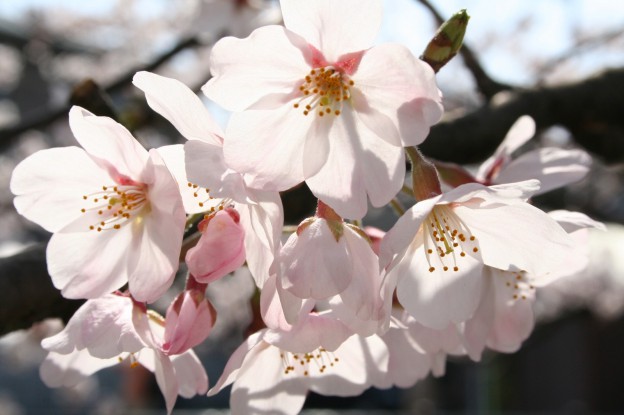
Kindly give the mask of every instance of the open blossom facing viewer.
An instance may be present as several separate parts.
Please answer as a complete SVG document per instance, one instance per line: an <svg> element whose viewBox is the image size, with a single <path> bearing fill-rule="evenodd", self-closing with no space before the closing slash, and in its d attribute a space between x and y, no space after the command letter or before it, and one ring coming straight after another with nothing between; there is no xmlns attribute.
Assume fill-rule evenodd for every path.
<svg viewBox="0 0 624 415"><path fill-rule="evenodd" d="M178 268L178 260L186 218L177 184L157 152L145 150L124 127L107 117L98 117L79 107L73 107L69 115L71 129L82 148L70 147L42 150L28 157L15 168L11 181L11 190L16 196L14 203L19 213L54 233L47 247L48 269L54 284L67 298L94 298L116 290L128 282L130 292L139 301L153 302L168 289Z"/></svg>
<svg viewBox="0 0 624 415"><path fill-rule="evenodd" d="M463 185L446 193L419 202L406 212L386 235L381 245L380 264L387 269L386 285L397 287L397 299L418 322L432 328L443 329L451 323L460 323L470 318L478 306L484 281L483 270L485 265L507 271L525 271L533 275L547 275L558 270L573 251L573 241L556 221L540 210L524 201L539 188L537 180L518 183L488 187L475 183Z"/></svg>
<svg viewBox="0 0 624 415"><path fill-rule="evenodd" d="M405 172L402 146L417 145L425 139L431 125L439 120L442 114L441 99L431 68L412 55L403 45L389 44L370 47L381 23L381 0L305 1L281 0L285 26L268 26L256 30L246 39L224 38L215 45L211 58L212 79L202 88L207 96L234 113L227 128L224 146L225 160L230 167L243 173L251 186L274 190L285 190L305 180L313 193L345 218L360 218L366 213L368 195L373 206L383 206L401 189Z"/></svg>

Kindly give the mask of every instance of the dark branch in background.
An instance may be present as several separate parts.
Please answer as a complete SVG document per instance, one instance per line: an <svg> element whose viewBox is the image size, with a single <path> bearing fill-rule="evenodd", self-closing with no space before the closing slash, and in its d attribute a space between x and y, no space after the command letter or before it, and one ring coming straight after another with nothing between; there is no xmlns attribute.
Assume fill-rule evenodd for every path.
<svg viewBox="0 0 624 415"><path fill-rule="evenodd" d="M70 103L56 108L47 109L33 114L23 120L16 126L0 130L0 151L4 150L16 140L18 139L20 134L32 129L40 129L45 127L55 121L67 116L70 108ZM108 93L115 93L130 84L135 73L141 70L152 71L169 60L180 52L189 48L200 46L200 43L197 37L191 37L181 41L171 49L148 64L137 68L133 68L109 85L102 89Z"/></svg>
<svg viewBox="0 0 624 415"><path fill-rule="evenodd" d="M41 43L52 52L56 54L63 53L67 53L93 55L97 55L103 53L102 49L91 46L86 46L78 43L63 39L55 39L51 40L41 32L41 34L27 31L11 22L4 19L0 19L0 44L7 44L21 50L31 44L35 40Z"/></svg>
<svg viewBox="0 0 624 415"><path fill-rule="evenodd" d="M490 155L498 145L510 127L520 115L528 114L534 118L538 128L542 129L556 125L560 125L568 129L573 135L576 142L605 161L611 163L624 161L624 118L621 113L624 106L624 68L605 72L599 76L568 85L504 92L509 96L502 96L477 110L457 119L442 122L433 127L427 139L420 147L424 154L436 159L464 164L480 162Z"/></svg>
<svg viewBox="0 0 624 415"><path fill-rule="evenodd" d="M61 296L60 291L55 288L47 271L45 248L45 244L39 244L29 248L18 254L8 258L0 258L0 336L15 330L29 328L33 324L47 318L60 317L66 322L83 302L82 300L69 300Z"/></svg>
<svg viewBox="0 0 624 415"><path fill-rule="evenodd" d="M479 90L489 101L496 93L506 90L512 89L512 87L494 80L486 73L470 47L464 43L459 52L463 59L466 66L472 74ZM428 0L417 0L431 12L436 22L437 26L441 26L446 21Z"/></svg>

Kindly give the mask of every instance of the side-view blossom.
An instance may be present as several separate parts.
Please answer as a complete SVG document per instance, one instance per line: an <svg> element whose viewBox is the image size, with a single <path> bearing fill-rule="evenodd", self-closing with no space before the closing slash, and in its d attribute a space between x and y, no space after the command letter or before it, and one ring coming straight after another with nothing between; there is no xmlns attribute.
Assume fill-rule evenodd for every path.
<svg viewBox="0 0 624 415"><path fill-rule="evenodd" d="M462 329L465 348L472 359L479 361L484 347L501 352L510 353L517 351L532 332L535 322L533 307L537 291L560 279L574 275L585 269L588 263L588 249L587 232L588 228L604 229L604 225L578 212L554 211L547 214L553 219L570 235L574 242L574 247L556 270L544 275L530 273L523 271L505 271L489 267L484 270L485 285L479 307L471 319L467 321Z"/></svg>
<svg viewBox="0 0 624 415"><path fill-rule="evenodd" d="M585 151L578 149L564 149L553 147L546 147L528 152L516 158L511 157L512 153L528 141L535 133L535 121L530 117L525 115L519 118L512 126L506 136L492 156L481 165L476 175L476 180L487 185L517 182L530 179L536 179L540 181L540 188L535 194L541 194L577 181L581 179L587 174L592 159Z"/></svg>
<svg viewBox="0 0 624 415"><path fill-rule="evenodd" d="M16 196L14 203L18 212L53 233L47 249L48 269L54 284L67 298L96 298L120 288L127 283L132 294L139 301L153 302L168 289L178 268L178 261L186 217L176 182L155 150L147 152L124 127L107 117L98 117L79 107L72 107L69 117L71 130L82 147L67 147L42 150L25 159L15 168L11 180L11 190Z"/></svg>
<svg viewBox="0 0 624 415"><path fill-rule="evenodd" d="M391 200L402 186L405 168L402 146L416 145L425 140L430 128L442 116L441 95L436 85L433 70L402 45L394 44L371 46L381 24L381 0L308 1L281 0L285 26L268 26L257 29L246 39L225 38L216 43L212 51L210 67L213 77L202 89L208 97L234 113L230 119L224 144L225 160L229 166L246 175L246 181L253 187L275 190L285 190L305 180L311 191L345 218L361 218L367 210L367 197L374 206L382 206Z"/></svg>
<svg viewBox="0 0 624 415"><path fill-rule="evenodd" d="M350 224L343 222L341 218L329 218L315 217L304 221L283 246L279 260L281 265L280 286L297 297L304 299L324 300L337 295L341 296L344 303L351 308L363 319L369 318L379 310L381 299L379 292L380 277L377 266L378 260L366 236L362 230Z"/></svg>
<svg viewBox="0 0 624 415"><path fill-rule="evenodd" d="M476 183L466 184L432 198L421 201L408 210L386 235L381 245L380 264L387 271L385 287L396 287L398 300L417 321L430 328L443 329L450 323L460 323L469 319L477 309L483 285L483 267L488 266L507 271L525 271L534 275L547 275L556 271L572 251L574 243L565 231L547 214L524 201L538 188L537 180L518 183L487 187ZM541 254L548 251L547 257Z"/></svg>
<svg viewBox="0 0 624 415"><path fill-rule="evenodd" d="M170 121L187 140L182 153L179 146L168 146L159 148L167 165L178 181L188 213L213 211L221 207L233 206L240 215L240 223L244 231L244 244L247 264L257 285L261 288L268 276L275 254L279 248L283 221L283 213L280 196L277 192L264 191L247 187L243 175L226 165L223 153L223 134L199 98L187 87L179 81L147 72L138 72L132 82L145 92L148 103L153 109Z"/></svg>
<svg viewBox="0 0 624 415"><path fill-rule="evenodd" d="M139 363L155 374L158 385L165 399L168 413L171 413L178 395L189 398L197 394L204 394L208 388L208 378L201 363L193 351L189 349L180 354L167 355L162 348L165 328L163 318L140 305L130 297L124 295L110 294L97 299L88 300L72 317L63 331L42 341L42 347L50 352L40 368L41 379L50 387L67 386L74 386L90 375L103 368L129 360L132 368Z"/></svg>

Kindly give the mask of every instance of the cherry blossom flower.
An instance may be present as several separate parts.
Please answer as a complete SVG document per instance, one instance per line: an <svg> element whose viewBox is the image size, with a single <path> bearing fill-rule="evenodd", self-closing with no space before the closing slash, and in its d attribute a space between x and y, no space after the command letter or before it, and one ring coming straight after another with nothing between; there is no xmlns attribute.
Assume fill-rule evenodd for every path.
<svg viewBox="0 0 624 415"><path fill-rule="evenodd" d="M536 297L536 291L548 286L554 282L561 281L565 283L568 277L575 275L585 270L588 264L588 247L587 232L590 228L605 230L604 225L591 219L582 213L565 211L551 211L548 215L559 223L573 239L575 244L574 249L561 265L557 271L546 275L532 274L523 271L513 272L487 268L486 283L490 286L485 289L478 310L465 327L466 345L474 361L479 359L484 346L497 351L508 353L517 351L530 334L534 326L533 304Z"/></svg>
<svg viewBox="0 0 624 415"><path fill-rule="evenodd" d="M47 247L48 268L54 284L67 298L95 298L120 288L127 283L133 296L141 301L153 302L169 287L178 268L178 260L186 218L176 182L155 150L147 152L123 126L106 117L98 117L79 107L73 107L70 112L70 126L76 138L83 148L70 147L42 150L25 159L15 168L11 181L11 190L16 196L14 203L19 213L54 233Z"/></svg>
<svg viewBox="0 0 624 415"><path fill-rule="evenodd" d="M386 376L388 353L385 345L378 336L364 337L352 334L338 321L327 315L318 314L303 308L297 323L291 326L286 322L275 289L275 277L268 279L262 292L263 317L268 327L250 336L231 356L221 377L209 392L209 396L216 394L229 384L233 384L230 401L232 414L242 414L262 412L271 413L278 411L284 414L298 414L309 390L325 395L342 396L357 395Z"/></svg>
<svg viewBox="0 0 624 415"><path fill-rule="evenodd" d="M511 184L488 187L475 183L467 184L416 204L403 215L382 241L380 263L387 271L385 289L396 286L398 300L416 320L427 327L442 329L451 323L460 323L467 320L475 313L481 297L484 265L515 272L524 271L533 275L547 275L559 270L567 257L573 252L574 243L564 230L545 213L525 202L526 198L539 188L537 180Z"/></svg>
<svg viewBox="0 0 624 415"><path fill-rule="evenodd" d="M90 375L103 368L129 360L132 367L140 364L155 373L157 382L165 399L168 413L171 413L178 394L184 397L190 397L207 392L208 386L208 379L201 363L193 351L189 349L180 354L168 355L162 348L164 332L164 319L155 313L146 310L127 296L110 294L97 299L88 300L72 317L63 331L42 341L42 347L50 352L39 370L42 379L49 387L74 386Z"/></svg>
<svg viewBox="0 0 624 415"><path fill-rule="evenodd" d="M248 185L269 190L285 190L305 180L313 193L345 218L360 218L366 213L368 197L374 206L383 206L401 189L404 176L404 155L401 147L419 144L426 138L430 127L442 116L441 97L430 67L412 55L404 46L396 44L371 45L381 23L381 0L308 1L281 0L285 26L268 26L257 29L247 39L223 38L213 48L210 67L213 77L202 89L207 96L227 109L235 112L230 119L224 144L225 160L230 167L247 175Z"/></svg>
<svg viewBox="0 0 624 415"><path fill-rule="evenodd" d="M511 183L531 179L536 179L540 181L540 188L535 194L541 194L577 181L583 178L588 171L591 163L591 158L585 151L577 149L564 149L553 147L542 148L528 152L514 159L511 158L512 153L528 141L535 133L535 122L530 116L521 116L513 125L493 155L480 166L476 176L476 180L486 185L507 183Z"/></svg>
<svg viewBox="0 0 624 415"><path fill-rule="evenodd" d="M299 299L327 300L338 295L337 302L352 310L356 317L362 320L378 320L382 309L382 300L380 294L381 279L378 268L378 260L364 231L354 225L346 223L321 201L319 201L316 216L305 220L289 238L282 248L279 259L280 269L278 286L280 290L286 290ZM293 317L286 306L288 321L293 321Z"/></svg>
<svg viewBox="0 0 624 415"><path fill-rule="evenodd" d="M181 146L166 146L158 149L170 170L178 181L187 212L194 213L207 211L214 212L220 207L233 206L240 216L240 223L244 231L244 244L247 264L257 285L261 288L268 275L276 252L279 247L283 220L281 200L277 192L268 192L250 188L246 185L244 176L228 167L224 161L223 150L223 134L197 96L187 87L179 81L147 72L138 72L132 82L145 92L148 103L153 109L170 121L187 140L183 152Z"/></svg>

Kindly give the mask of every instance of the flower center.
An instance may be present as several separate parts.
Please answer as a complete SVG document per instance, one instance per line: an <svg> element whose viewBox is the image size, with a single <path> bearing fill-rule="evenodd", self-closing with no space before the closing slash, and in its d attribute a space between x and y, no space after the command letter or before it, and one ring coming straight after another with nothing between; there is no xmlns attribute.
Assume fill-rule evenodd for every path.
<svg viewBox="0 0 624 415"><path fill-rule="evenodd" d="M332 353L321 347L314 351L309 353L297 354L285 351L280 351L280 355L284 368L284 374L297 373L304 376L308 376L315 370L322 374L328 369L335 366L339 362L339 358Z"/></svg>
<svg viewBox="0 0 624 415"><path fill-rule="evenodd" d="M302 95L299 101L292 106L296 109L302 107L304 116L315 112L318 116L333 115L337 116L341 114L343 103L351 98L350 87L354 86L354 81L338 69L332 66L313 68L305 78L303 83L299 88Z"/></svg>
<svg viewBox="0 0 624 415"><path fill-rule="evenodd" d="M436 269L433 263L441 262L443 271L459 271L459 261L466 256L466 252L471 252L475 255L479 250L477 241L463 221L455 214L450 206L446 205L437 205L432 210L426 219L423 223L425 256L429 265L429 272L434 272Z"/></svg>
<svg viewBox="0 0 624 415"><path fill-rule="evenodd" d="M129 223L136 219L140 219L142 211L150 205L146 195L147 188L144 184L132 184L109 186L102 186L101 191L82 196L83 200L87 202L88 206L80 210L83 214L96 212L100 220L96 223L89 226L89 230L96 230L100 232L104 230L116 229L120 229L122 225Z"/></svg>

